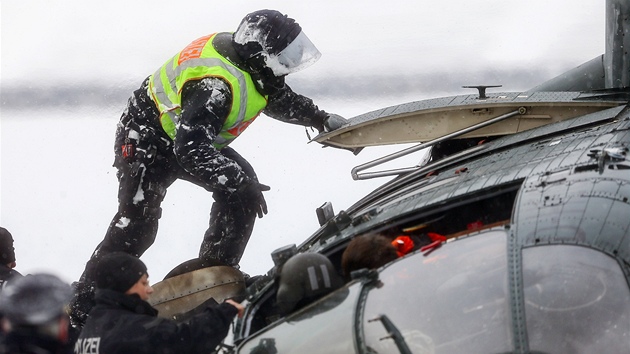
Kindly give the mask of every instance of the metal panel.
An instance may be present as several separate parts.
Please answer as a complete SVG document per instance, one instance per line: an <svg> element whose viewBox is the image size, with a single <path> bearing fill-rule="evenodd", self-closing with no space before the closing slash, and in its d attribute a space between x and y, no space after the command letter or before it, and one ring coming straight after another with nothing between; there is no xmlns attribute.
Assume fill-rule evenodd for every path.
<svg viewBox="0 0 630 354"><path fill-rule="evenodd" d="M245 285L242 273L238 270L232 267L226 266L216 266L197 270L166 279L153 285L154 291L149 300L149 303L158 310L161 317L170 317L190 311L204 302L211 298L220 303L229 298L244 294Z"/></svg>

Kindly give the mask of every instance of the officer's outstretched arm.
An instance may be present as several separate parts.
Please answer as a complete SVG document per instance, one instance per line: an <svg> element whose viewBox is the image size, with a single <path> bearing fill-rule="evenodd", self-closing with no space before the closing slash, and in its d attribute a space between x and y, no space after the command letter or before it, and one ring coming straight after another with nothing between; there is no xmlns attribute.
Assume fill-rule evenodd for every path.
<svg viewBox="0 0 630 354"><path fill-rule="evenodd" d="M319 132L335 130L347 122L344 118L335 114L331 114L319 109L310 98L304 96L296 93L287 85L285 84L283 88L276 93L269 96L269 102L264 111L265 114L275 119L289 123L316 128Z"/></svg>

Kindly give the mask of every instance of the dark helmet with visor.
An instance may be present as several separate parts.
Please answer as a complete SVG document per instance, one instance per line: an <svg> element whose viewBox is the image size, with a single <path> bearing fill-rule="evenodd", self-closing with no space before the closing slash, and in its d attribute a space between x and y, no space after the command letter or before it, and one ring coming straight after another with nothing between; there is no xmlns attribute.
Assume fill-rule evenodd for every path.
<svg viewBox="0 0 630 354"><path fill-rule="evenodd" d="M301 253L293 256L286 261L282 266L279 273L279 284L276 296L276 303L280 313L285 315L293 310L303 306L337 289L343 285L343 281L336 271L332 263L326 256L316 253Z"/></svg>
<svg viewBox="0 0 630 354"><path fill-rule="evenodd" d="M43 325L66 313L66 305L70 302L72 295L72 290L71 286L52 274L40 273L42 274L30 274L9 282L0 295L0 310L6 315L13 326L36 326Z"/></svg>
<svg viewBox="0 0 630 354"><path fill-rule="evenodd" d="M305 34L297 22L276 10L259 10L245 16L233 36L233 41L235 49L241 58L254 70L270 69L276 77L287 75L308 67L320 58L321 54Z"/></svg>

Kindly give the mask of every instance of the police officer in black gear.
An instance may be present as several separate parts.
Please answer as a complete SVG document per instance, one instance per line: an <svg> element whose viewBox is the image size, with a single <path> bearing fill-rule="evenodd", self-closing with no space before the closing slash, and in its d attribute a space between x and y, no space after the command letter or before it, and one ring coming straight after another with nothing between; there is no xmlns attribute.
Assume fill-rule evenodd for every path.
<svg viewBox="0 0 630 354"><path fill-rule="evenodd" d="M93 303L93 273L100 257L105 254L120 251L140 257L155 240L161 211L160 206L170 185L177 179L190 181L213 193L214 203L211 209L209 225L200 248L199 259L217 261L237 267L253 229L255 219L267 213L267 207L262 193L270 188L259 182L252 166L230 146L216 146L216 141L226 133L226 121L232 110L243 99L235 96L231 83L212 74L204 77L185 81L181 89L181 111L174 126L174 138L169 135L159 121L164 114L151 90L155 85L151 75L132 96L117 128L114 166L118 169L119 189L119 208L111 223L104 239L97 247L76 287L76 295L72 305L73 324L80 327ZM247 84L255 86L255 90L267 100L262 113L282 121L327 131L337 128L345 123L345 119L319 109L310 98L295 93L285 82L285 76L311 64L319 58L320 54L293 19L274 10L260 10L247 15L234 33L218 33L207 40L222 58L229 71L245 71L252 78ZM244 129L253 118L238 127Z"/></svg>
<svg viewBox="0 0 630 354"><path fill-rule="evenodd" d="M141 260L124 252L114 252L102 257L95 271L96 295L96 303L75 345L75 354L101 353L132 353L136 354L149 353L153 354L164 353L210 353L227 335L232 319L242 311L242 307L229 299L221 304L201 304L188 320L180 323L170 319L157 317L157 311L146 301L152 292L148 279L147 268Z"/></svg>
<svg viewBox="0 0 630 354"><path fill-rule="evenodd" d="M8 283L9 281L22 276L18 271L14 269L16 265L16 260L14 246L14 241L11 233L6 228L0 227L0 290L4 288Z"/></svg>
<svg viewBox="0 0 630 354"><path fill-rule="evenodd" d="M0 310L6 315L2 320L3 331L7 332L5 340L0 347L0 353L9 353L13 354L24 353L53 353L57 354L72 353L72 348L69 339L69 319L66 313L66 308L72 294L71 286L52 274L41 273L29 275L15 279L8 284L0 295Z"/></svg>

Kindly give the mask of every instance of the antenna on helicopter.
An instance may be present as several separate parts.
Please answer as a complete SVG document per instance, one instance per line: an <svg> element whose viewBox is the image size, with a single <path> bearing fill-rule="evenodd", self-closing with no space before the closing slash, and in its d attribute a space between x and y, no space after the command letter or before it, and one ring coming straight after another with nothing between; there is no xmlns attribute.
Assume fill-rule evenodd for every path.
<svg viewBox="0 0 630 354"><path fill-rule="evenodd" d="M471 86L462 86L462 88L474 88L478 89L479 93L479 95L478 99L485 99L487 98L486 93L486 89L489 88L502 87L502 85L473 85Z"/></svg>

